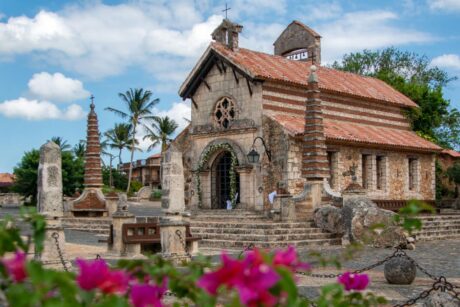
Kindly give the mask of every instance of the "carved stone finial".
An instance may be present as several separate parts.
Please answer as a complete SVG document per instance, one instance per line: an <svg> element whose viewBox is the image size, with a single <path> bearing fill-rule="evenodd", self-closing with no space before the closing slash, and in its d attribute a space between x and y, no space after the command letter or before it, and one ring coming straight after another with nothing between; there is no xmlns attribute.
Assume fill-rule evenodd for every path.
<svg viewBox="0 0 460 307"><path fill-rule="evenodd" d="M310 83L314 82L318 82L318 78L316 73L317 69L318 68L314 65L311 65L310 69L310 73L308 81Z"/></svg>

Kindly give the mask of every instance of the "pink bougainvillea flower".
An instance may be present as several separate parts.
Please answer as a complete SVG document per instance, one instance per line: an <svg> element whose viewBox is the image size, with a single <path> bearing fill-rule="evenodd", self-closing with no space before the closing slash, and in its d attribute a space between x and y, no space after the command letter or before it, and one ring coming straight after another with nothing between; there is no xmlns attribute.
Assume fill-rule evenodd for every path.
<svg viewBox="0 0 460 307"><path fill-rule="evenodd" d="M9 259L3 259L2 262L6 269L6 270L13 281L18 283L21 282L26 279L27 275L26 270L26 253L25 253L21 251L16 251L14 257L13 257Z"/></svg>
<svg viewBox="0 0 460 307"><path fill-rule="evenodd" d="M345 272L345 273L338 277L338 282L344 286L347 291L355 290L360 291L366 289L370 281L368 275L364 274L353 274L349 272Z"/></svg>
<svg viewBox="0 0 460 307"><path fill-rule="evenodd" d="M220 286L224 285L230 288L235 285L238 279L242 273L244 268L242 262L231 258L226 253L222 253L221 258L222 264L220 268L212 272L206 273L198 280L197 284L199 288L205 289L208 293L212 295L216 295L217 291Z"/></svg>
<svg viewBox="0 0 460 307"><path fill-rule="evenodd" d="M128 288L130 280L130 275L124 271L120 270L113 270L115 271L110 271L106 277L98 287L101 291L107 294L125 294Z"/></svg>
<svg viewBox="0 0 460 307"><path fill-rule="evenodd" d="M291 271L302 270L310 270L311 268L310 264L302 262L298 259L297 253L294 247L293 246L289 246L286 250L279 250L275 251L273 259L273 263L275 267L278 266L283 266L291 270Z"/></svg>
<svg viewBox="0 0 460 307"><path fill-rule="evenodd" d="M167 279L163 279L162 285L142 284L137 284L133 285L131 289L130 298L131 302L134 307L162 307L163 305L161 301L162 298L167 289Z"/></svg>
<svg viewBox="0 0 460 307"><path fill-rule="evenodd" d="M222 265L215 271L204 274L198 281L197 285L205 290L212 295L216 295L219 287L224 286L230 289L237 289L242 303L248 306L256 306L260 305L267 306L272 306L276 304L277 300L269 291L278 281L280 278L273 268L266 263L259 251L256 249L246 253L244 259L240 260L233 259L224 253L221 255Z"/></svg>
<svg viewBox="0 0 460 307"><path fill-rule="evenodd" d="M90 291L97 288L109 277L110 273L109 267L105 261L101 259L91 260L77 259L76 263L79 268L79 274L76 279L79 286L84 290Z"/></svg>

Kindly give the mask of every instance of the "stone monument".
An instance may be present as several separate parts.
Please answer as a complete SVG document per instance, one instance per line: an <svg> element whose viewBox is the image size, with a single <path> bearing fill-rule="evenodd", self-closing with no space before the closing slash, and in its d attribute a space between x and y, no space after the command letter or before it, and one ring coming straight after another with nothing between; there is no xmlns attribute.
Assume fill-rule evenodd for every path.
<svg viewBox="0 0 460 307"><path fill-rule="evenodd" d="M61 158L61 152L59 146L53 142L49 142L40 147L40 158L38 170L38 184L37 188L38 192L37 199L37 211L45 217L47 225L45 233L44 250L40 253L36 253L35 258L40 261L46 266L54 268L63 268L62 260L65 259L65 235L61 223L61 218L63 214L62 173ZM64 264L68 267L69 263Z"/></svg>
<svg viewBox="0 0 460 307"><path fill-rule="evenodd" d="M101 153L100 140L97 115L95 111L94 96L91 97L90 111L88 115L87 132L87 142L85 156L84 187L85 187L80 197L79 197L73 202L71 210L74 216L78 217L82 217L86 216L95 217L107 215L107 210L106 201L101 189L103 185L101 162Z"/></svg>
<svg viewBox="0 0 460 307"><path fill-rule="evenodd" d="M184 173L182 157L182 153L171 145L164 155L161 167L162 169L162 186L163 190L162 201L162 208L165 216L160 219L160 226L162 253L163 257L167 258L175 262L187 261L191 257L187 251L186 238L186 227L188 223L183 220L183 215L185 210L184 189Z"/></svg>
<svg viewBox="0 0 460 307"><path fill-rule="evenodd" d="M137 255L141 255L141 248L140 244L125 244L123 241L122 228L125 223L135 223L135 216L127 210L127 195L123 193L119 193L118 196L117 209L112 215L112 241L108 248L109 251L114 253L118 256Z"/></svg>

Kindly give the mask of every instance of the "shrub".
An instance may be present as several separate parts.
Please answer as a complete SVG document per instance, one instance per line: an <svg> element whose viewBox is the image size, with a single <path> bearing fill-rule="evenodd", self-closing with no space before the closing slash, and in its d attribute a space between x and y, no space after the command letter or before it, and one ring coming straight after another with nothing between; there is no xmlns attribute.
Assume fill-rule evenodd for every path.
<svg viewBox="0 0 460 307"><path fill-rule="evenodd" d="M151 195L151 199L156 200L157 200L161 199L162 195L162 190L156 189L157 190L153 190Z"/></svg>

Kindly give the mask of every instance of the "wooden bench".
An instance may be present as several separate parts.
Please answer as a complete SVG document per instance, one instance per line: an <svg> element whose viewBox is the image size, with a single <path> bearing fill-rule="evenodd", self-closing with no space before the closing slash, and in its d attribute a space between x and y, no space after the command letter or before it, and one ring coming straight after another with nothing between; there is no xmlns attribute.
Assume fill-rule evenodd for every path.
<svg viewBox="0 0 460 307"><path fill-rule="evenodd" d="M128 244L139 244L144 245L161 244L161 240L160 225L157 223L127 223L122 225L122 239L123 243ZM197 242L201 240L201 237L193 236L190 230L190 226L186 224L186 234L185 239L188 249L193 253L197 248Z"/></svg>

